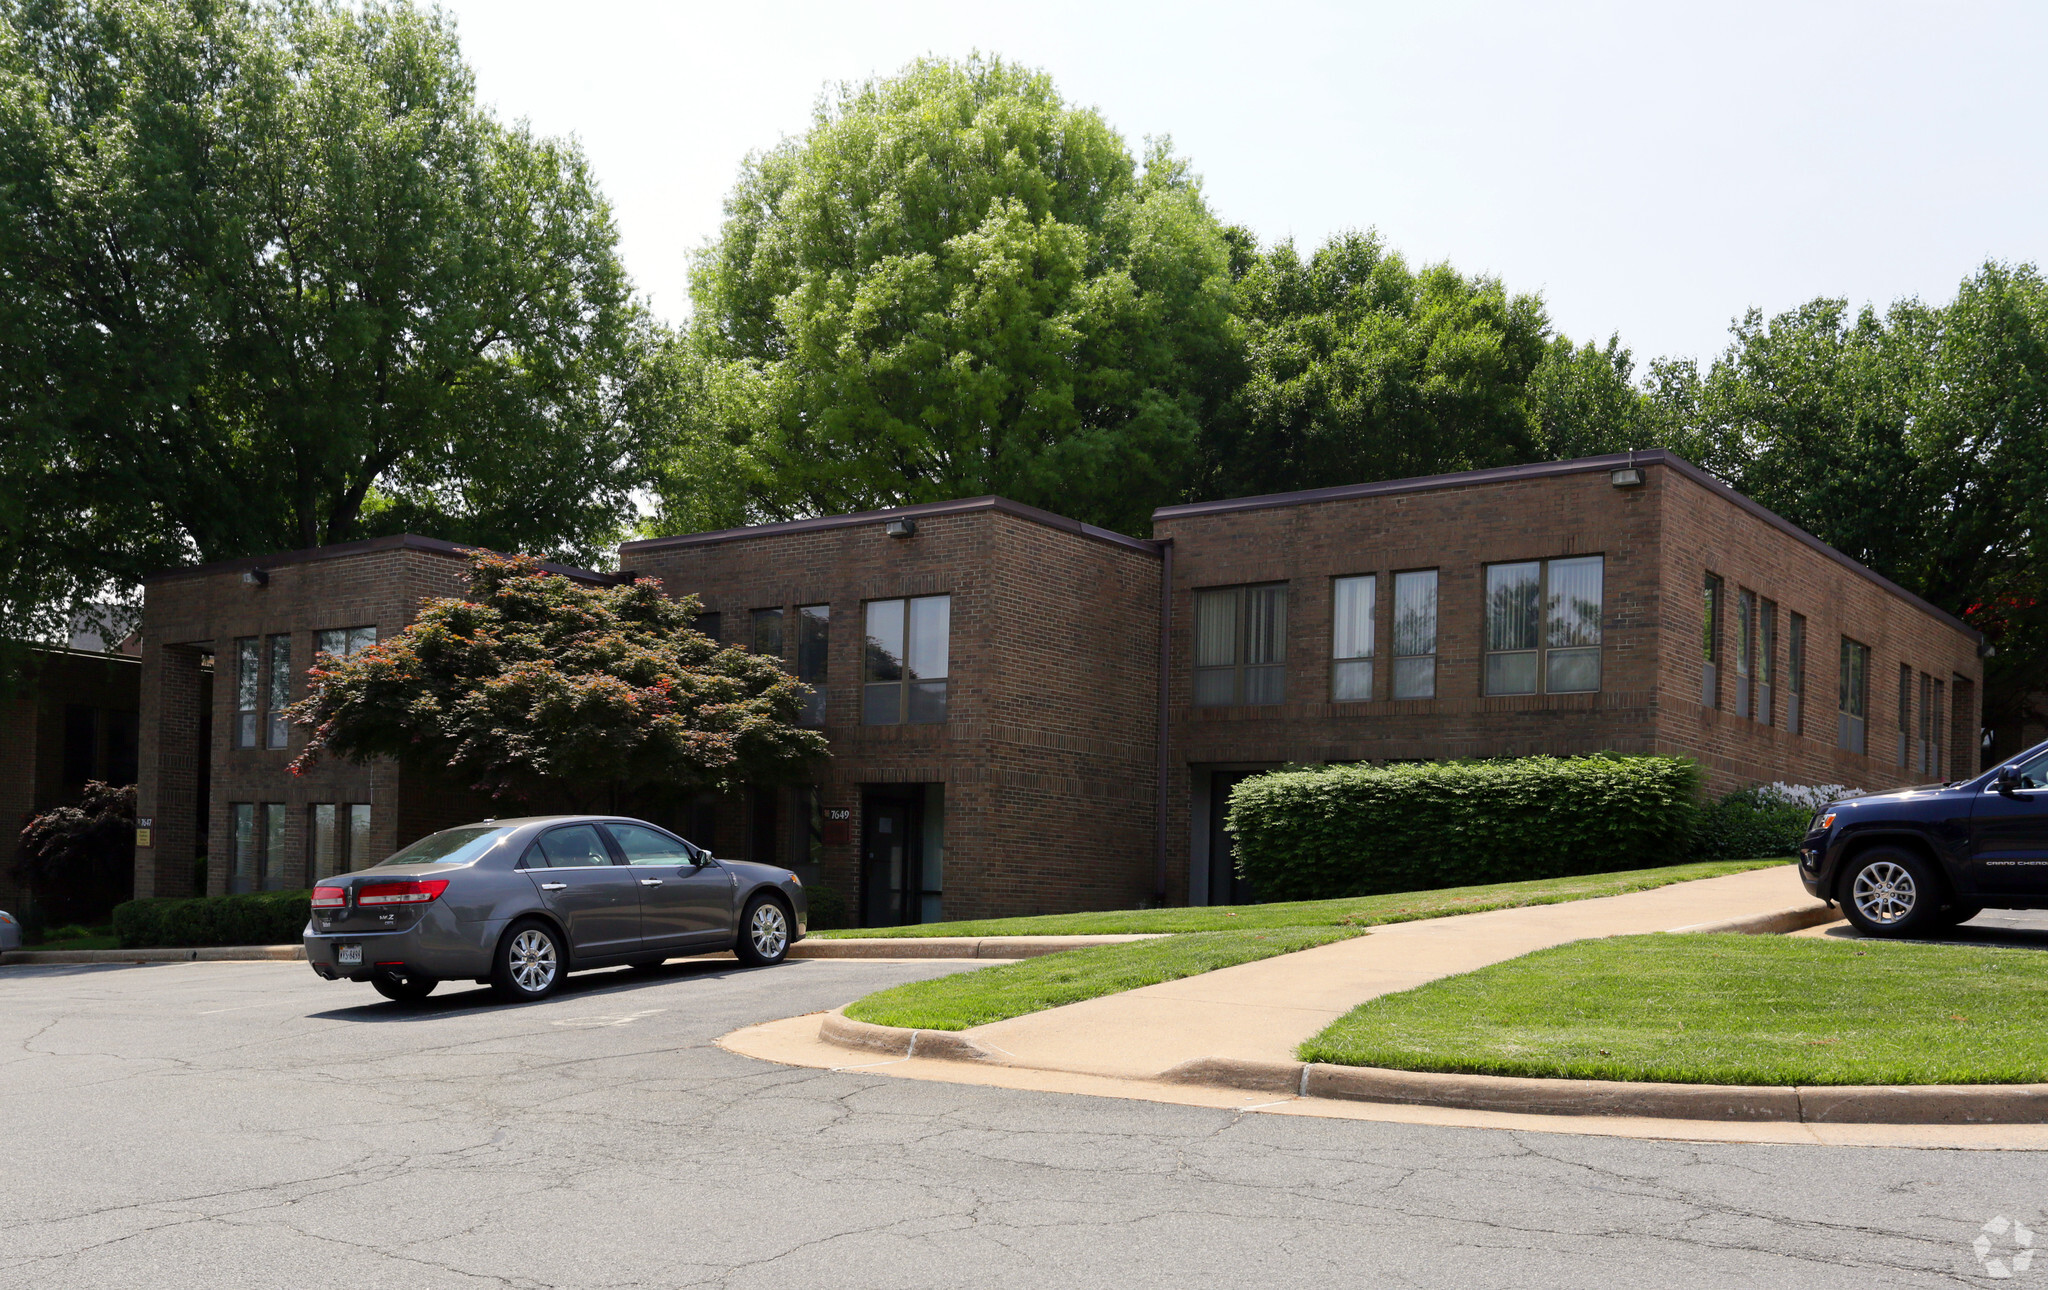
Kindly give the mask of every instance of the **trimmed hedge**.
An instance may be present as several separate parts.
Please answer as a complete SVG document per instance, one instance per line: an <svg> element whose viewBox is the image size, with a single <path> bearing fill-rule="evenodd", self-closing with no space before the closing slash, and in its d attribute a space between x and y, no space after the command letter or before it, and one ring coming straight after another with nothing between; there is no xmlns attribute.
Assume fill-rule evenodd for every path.
<svg viewBox="0 0 2048 1290"><path fill-rule="evenodd" d="M303 890L191 898L156 898L132 900L114 907L112 918L114 930L122 948L174 948L218 946L295 944L300 941L310 917L310 892Z"/></svg>
<svg viewBox="0 0 2048 1290"><path fill-rule="evenodd" d="M1497 761L1375 766L1359 765L1277 772L1245 780L1232 792L1228 817L1241 871L1263 901L1307 900L1568 876L1674 863L1684 858L1692 839L1701 777L1697 764L1684 758L1598 756L1571 758L1544 757Z"/></svg>
<svg viewBox="0 0 2048 1290"><path fill-rule="evenodd" d="M1789 801L1769 788L1750 788L1733 793L1700 810L1694 836L1693 855L1700 859L1741 859L1795 855L1815 811L1803 802Z"/></svg>

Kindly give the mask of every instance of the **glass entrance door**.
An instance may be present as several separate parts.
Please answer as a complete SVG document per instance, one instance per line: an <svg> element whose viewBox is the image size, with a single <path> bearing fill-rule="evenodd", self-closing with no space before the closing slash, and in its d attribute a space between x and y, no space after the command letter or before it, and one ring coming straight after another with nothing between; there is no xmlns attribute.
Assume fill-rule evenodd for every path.
<svg viewBox="0 0 2048 1290"><path fill-rule="evenodd" d="M871 796L864 802L861 890L861 925L871 927L918 923L921 886L918 807L914 801Z"/></svg>

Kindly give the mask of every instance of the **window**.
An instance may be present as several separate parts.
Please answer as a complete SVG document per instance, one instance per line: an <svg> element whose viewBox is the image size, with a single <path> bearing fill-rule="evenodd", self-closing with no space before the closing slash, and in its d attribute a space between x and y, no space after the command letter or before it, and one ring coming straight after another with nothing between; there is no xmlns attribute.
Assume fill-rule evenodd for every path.
<svg viewBox="0 0 2048 1290"><path fill-rule="evenodd" d="M1838 748L1859 754L1867 753L1868 670L1870 652L1869 647L1843 636L1840 645L1840 661L1838 679Z"/></svg>
<svg viewBox="0 0 2048 1290"><path fill-rule="evenodd" d="M257 746L260 726L261 684L259 642L258 637L236 639L236 678L235 682L236 716L234 728L234 746L238 748L252 748Z"/></svg>
<svg viewBox="0 0 2048 1290"><path fill-rule="evenodd" d="M1334 578L1332 594L1333 631L1331 697L1333 701L1367 701L1374 697L1373 657L1376 596L1376 575Z"/></svg>
<svg viewBox="0 0 2048 1290"><path fill-rule="evenodd" d="M936 723L947 720L950 628L950 595L868 602L866 610L863 722L867 724Z"/></svg>
<svg viewBox="0 0 2048 1290"><path fill-rule="evenodd" d="M1703 590L1703 646L1702 705L1709 707L1719 707L1719 668L1721 660L1720 638L1722 609L1723 581L1713 573L1706 573Z"/></svg>
<svg viewBox="0 0 2048 1290"><path fill-rule="evenodd" d="M285 889L284 861L287 854L287 805L283 803L266 803L262 805L263 819L263 839L259 858L260 888L266 891Z"/></svg>
<svg viewBox="0 0 2048 1290"><path fill-rule="evenodd" d="M1898 679L1898 710L1896 756L1897 765L1902 768L1912 768L1914 755L1912 713L1912 697L1914 685L1914 672L1910 664L1902 663L1899 668Z"/></svg>
<svg viewBox="0 0 2048 1290"><path fill-rule="evenodd" d="M721 640L722 614L715 611L710 612L700 612L692 621L693 628L715 642Z"/></svg>
<svg viewBox="0 0 2048 1290"><path fill-rule="evenodd" d="M1735 689L1735 710L1738 717L1752 716L1754 642L1756 611L1756 598L1754 593L1746 589L1738 591L1736 625Z"/></svg>
<svg viewBox="0 0 2048 1290"><path fill-rule="evenodd" d="M535 845L546 865L536 866L536 857L530 849L525 861L528 867L590 867L610 865L612 860L594 826L585 824L553 829L543 835Z"/></svg>
<svg viewBox="0 0 2048 1290"><path fill-rule="evenodd" d="M1789 613L1787 628L1787 732L1796 735L1803 732L1803 708L1806 644L1806 620L1801 614Z"/></svg>
<svg viewBox="0 0 2048 1290"><path fill-rule="evenodd" d="M1492 695L1593 692L1599 690L1603 559L1592 556L1488 566L1487 571L1485 694Z"/></svg>
<svg viewBox="0 0 2048 1290"><path fill-rule="evenodd" d="M1394 578L1392 695L1396 699L1425 699L1435 697L1438 573L1434 569L1397 573Z"/></svg>
<svg viewBox="0 0 2048 1290"><path fill-rule="evenodd" d="M371 807L367 804L340 804L324 803L310 805L308 823L308 844L312 878L316 880L367 867L374 862L367 850Z"/></svg>
<svg viewBox="0 0 2048 1290"><path fill-rule="evenodd" d="M377 629L373 626L321 630L316 633L316 654L326 654L338 659L344 659L377 644Z"/></svg>
<svg viewBox="0 0 2048 1290"><path fill-rule="evenodd" d="M1923 718L1928 724L1929 731L1926 741L1927 774L1934 780L1946 780L1943 748L1945 725L1945 705L1944 682L1930 678L1932 682L1930 699L1923 705Z"/></svg>
<svg viewBox="0 0 2048 1290"><path fill-rule="evenodd" d="M229 884L230 894L240 894L256 890L258 846L255 804L235 803L230 805L233 850Z"/></svg>
<svg viewBox="0 0 2048 1290"><path fill-rule="evenodd" d="M629 865L648 866L677 866L693 864L696 859L687 844L663 832L641 825L614 823L606 825Z"/></svg>
<svg viewBox="0 0 2048 1290"><path fill-rule="evenodd" d="M1765 599L1761 604L1759 619L1759 646L1756 657L1756 684L1755 719L1769 726L1775 721L1774 690L1776 679L1776 665L1778 610L1776 603Z"/></svg>
<svg viewBox="0 0 2048 1290"><path fill-rule="evenodd" d="M1199 590L1195 598L1196 629L1194 683L1194 703L1199 706L1262 705L1282 703L1285 689L1286 583Z"/></svg>
<svg viewBox="0 0 2048 1290"><path fill-rule="evenodd" d="M310 807L309 832L311 878L316 881L330 877L345 870L342 858L342 839L339 832L338 809L335 804L315 804Z"/></svg>
<svg viewBox="0 0 2048 1290"><path fill-rule="evenodd" d="M289 725L286 710L291 701L291 638L287 633L268 637L268 663L269 667L266 722L266 746L274 750L288 747Z"/></svg>
<svg viewBox="0 0 2048 1290"><path fill-rule="evenodd" d="M783 656L783 609L778 608L754 609L751 616L752 638L752 652L781 660Z"/></svg>
<svg viewBox="0 0 2048 1290"><path fill-rule="evenodd" d="M799 724L810 726L823 726L825 717L829 653L829 631L830 609L828 605L810 605L797 607L797 678L808 687Z"/></svg>
<svg viewBox="0 0 2048 1290"><path fill-rule="evenodd" d="M351 804L346 807L348 821L348 857L351 868L365 868L375 863L370 852L371 806L367 804Z"/></svg>

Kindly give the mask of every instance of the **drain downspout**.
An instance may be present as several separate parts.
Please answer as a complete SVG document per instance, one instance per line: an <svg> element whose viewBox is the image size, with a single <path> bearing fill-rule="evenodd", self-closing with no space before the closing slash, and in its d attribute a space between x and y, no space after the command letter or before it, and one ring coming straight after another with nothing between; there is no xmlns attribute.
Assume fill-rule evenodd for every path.
<svg viewBox="0 0 2048 1290"><path fill-rule="evenodd" d="M1158 540L1162 558L1158 677L1156 815L1155 907L1165 907L1167 899L1168 837L1168 796L1170 779L1169 700L1171 627L1173 603L1173 542L1171 538Z"/></svg>

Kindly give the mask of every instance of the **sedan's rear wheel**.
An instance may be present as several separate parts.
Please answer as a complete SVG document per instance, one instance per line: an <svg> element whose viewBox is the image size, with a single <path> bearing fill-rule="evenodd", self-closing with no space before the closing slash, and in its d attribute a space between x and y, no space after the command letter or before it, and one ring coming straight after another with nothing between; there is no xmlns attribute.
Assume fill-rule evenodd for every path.
<svg viewBox="0 0 2048 1290"><path fill-rule="evenodd" d="M788 913L780 901L764 892L752 898L745 908L735 947L736 956L748 966L765 966L780 963L787 957L790 941Z"/></svg>
<svg viewBox="0 0 2048 1290"><path fill-rule="evenodd" d="M515 924L501 940L494 965L492 985L501 998L517 1001L533 1001L545 998L558 988L566 967L561 943L553 928L538 919L528 919Z"/></svg>
<svg viewBox="0 0 2048 1290"><path fill-rule="evenodd" d="M1927 862L1907 851L1881 847L1862 853L1851 863L1844 882L1841 905L1850 923L1866 935L1882 937L1908 936L1927 929L1937 921L1945 893Z"/></svg>
<svg viewBox="0 0 2048 1290"><path fill-rule="evenodd" d="M440 984L437 979L386 972L380 972L372 978L373 987L387 999L400 1002L416 1001L427 997Z"/></svg>

